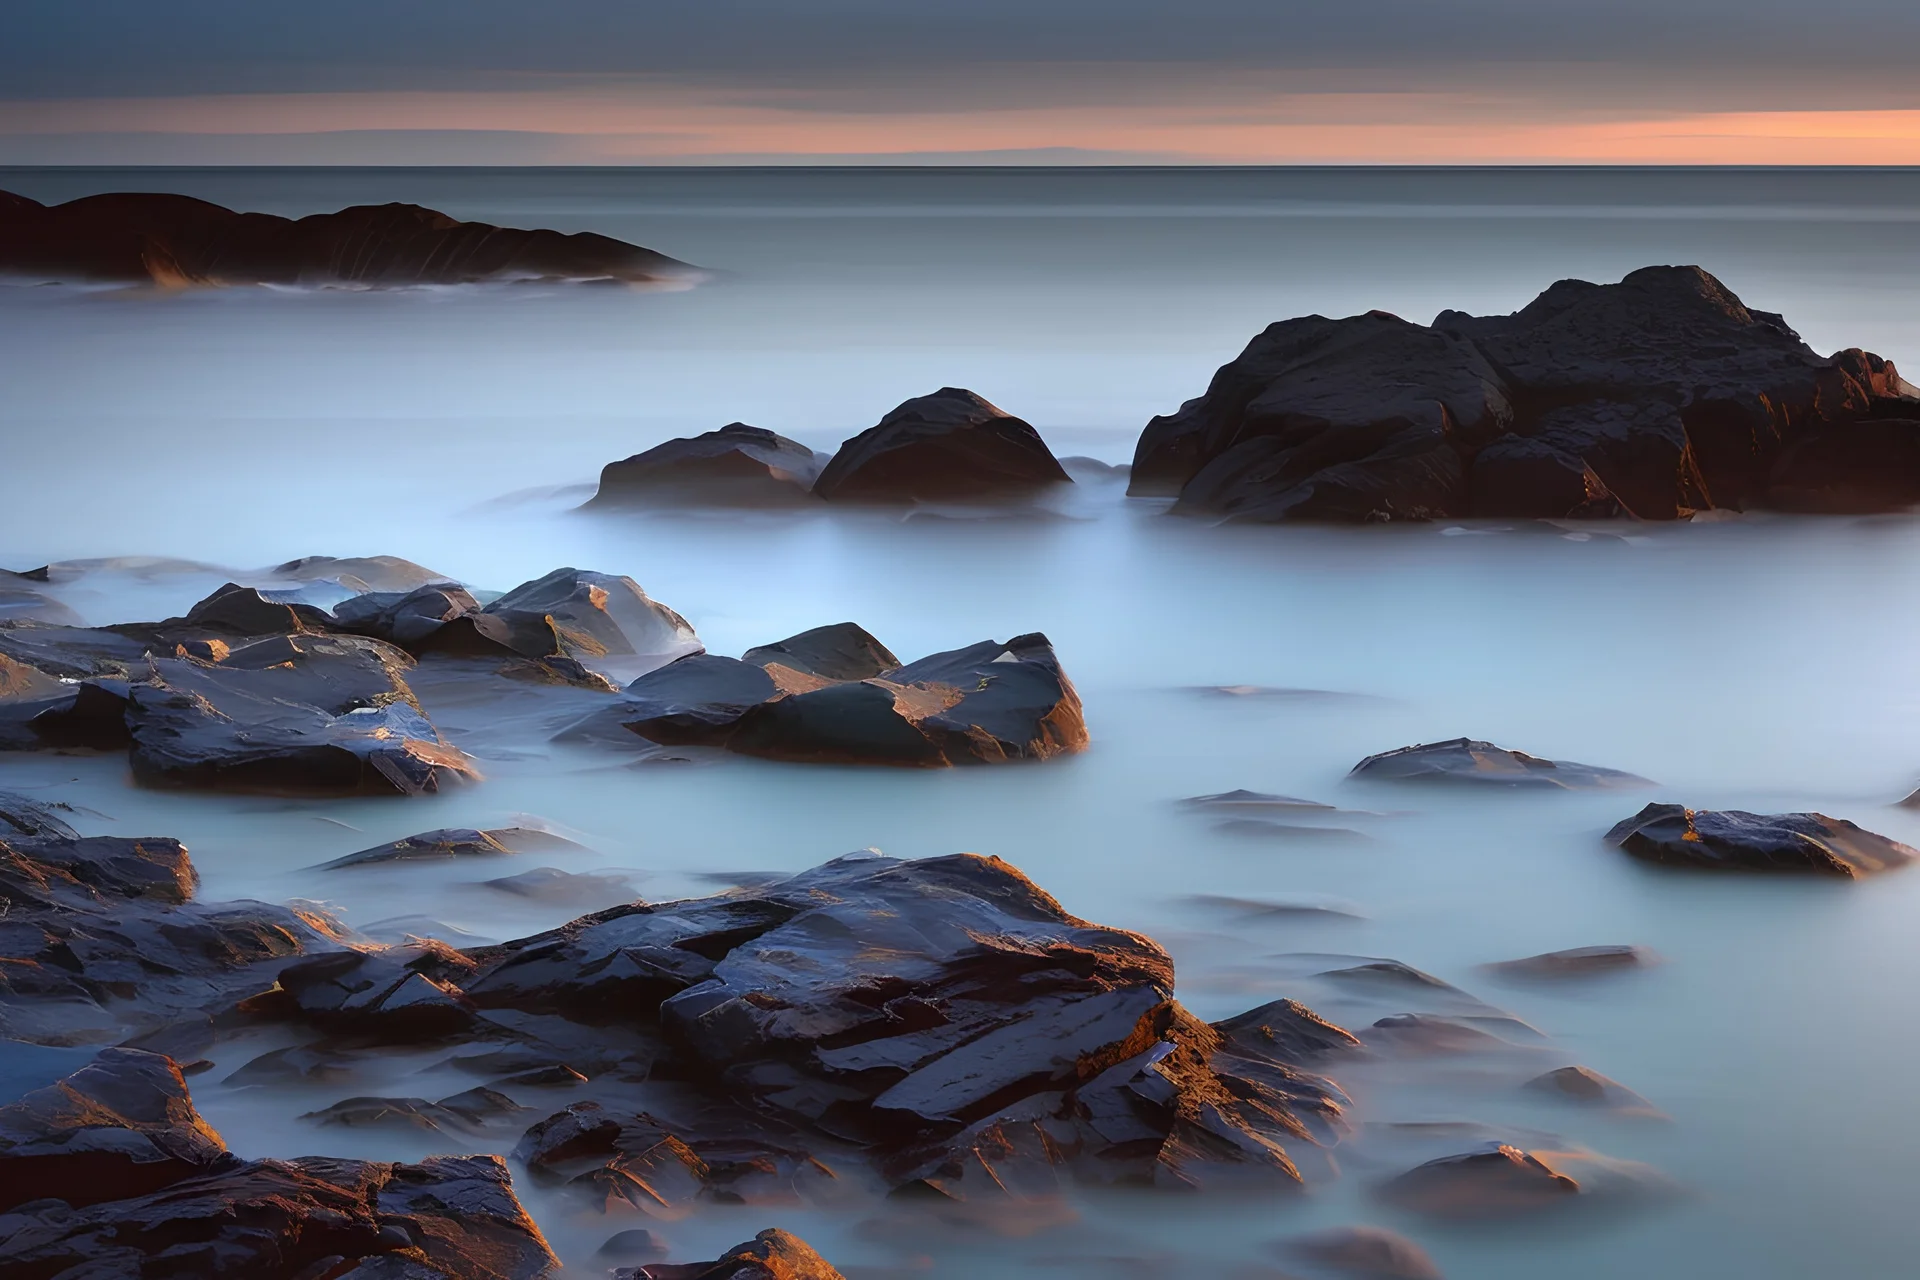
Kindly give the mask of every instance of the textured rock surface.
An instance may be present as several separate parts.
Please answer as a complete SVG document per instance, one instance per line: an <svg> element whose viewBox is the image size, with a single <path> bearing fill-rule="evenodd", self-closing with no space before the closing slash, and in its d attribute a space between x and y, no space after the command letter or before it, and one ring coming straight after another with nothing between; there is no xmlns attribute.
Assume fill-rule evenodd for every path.
<svg viewBox="0 0 1920 1280"><path fill-rule="evenodd" d="M1136 446L1130 493L1178 495L1175 511L1240 520L1396 520L1467 516L1677 518L1705 509L1770 505L1794 510L1863 511L1894 509L1920 500L1920 397L1885 359L1855 349L1820 358L1776 315L1751 310L1713 277L1693 267L1648 267L1612 285L1560 281L1514 315L1482 317L1444 311L1427 327L1377 312L1340 320L1310 317L1273 324L1215 376L1204 395L1149 423Z"/></svg>
<svg viewBox="0 0 1920 1280"><path fill-rule="evenodd" d="M138 282L168 286L274 284L390 286L540 279L655 281L687 278L694 273L686 265L644 248L592 233L515 230L459 220L419 206L399 203L359 206L293 220L269 214L240 213L185 195L113 192L49 206L7 193L0 201L0 274L37 280Z"/></svg>
<svg viewBox="0 0 1920 1280"><path fill-rule="evenodd" d="M530 658L565 657L592 665L596 660L642 658L660 665L703 649L691 626L677 612L653 600L631 578L570 568L557 569L541 578L522 584L489 604L481 613L456 616L420 642L422 650L483 655L514 654Z"/></svg>
<svg viewBox="0 0 1920 1280"><path fill-rule="evenodd" d="M1616 770L1564 761L1557 762L1502 748L1486 742L1462 738L1396 749L1365 758L1354 767L1350 776L1373 781L1448 783L1534 789L1584 789L1647 786L1647 780Z"/></svg>
<svg viewBox="0 0 1920 1280"><path fill-rule="evenodd" d="M987 500L1024 497L1046 487L1072 481L1030 424L1006 413L970 391L951 387L901 403L875 426L845 442L816 478L813 493L827 501L891 503Z"/></svg>
<svg viewBox="0 0 1920 1280"><path fill-rule="evenodd" d="M473 857L504 856L526 851L580 847L565 839L537 829L513 827L484 830L465 828L444 828L419 833L352 853L319 865L322 869Z"/></svg>
<svg viewBox="0 0 1920 1280"><path fill-rule="evenodd" d="M713 1262L682 1264L664 1263L616 1270L614 1280L845 1280L841 1273L798 1237L777 1228L760 1232L754 1240L738 1245Z"/></svg>
<svg viewBox="0 0 1920 1280"><path fill-rule="evenodd" d="M1914 849L1866 830L1849 821L1815 813L1761 815L1740 811L1691 810L1679 805L1655 803L1609 830L1606 838L1639 859L1667 865L1715 869L1817 874L1855 878L1903 866L1920 856Z"/></svg>
<svg viewBox="0 0 1920 1280"><path fill-rule="evenodd" d="M1500 1217L1562 1206L1583 1190L1577 1180L1561 1173L1536 1154L1505 1144L1492 1144L1486 1149L1437 1158L1394 1178L1382 1187L1382 1197L1399 1207L1429 1216L1458 1219Z"/></svg>
<svg viewBox="0 0 1920 1280"><path fill-rule="evenodd" d="M698 436L673 440L604 467L591 506L658 506L692 504L755 506L783 506L805 501L823 462L809 447L767 430L736 422Z"/></svg>

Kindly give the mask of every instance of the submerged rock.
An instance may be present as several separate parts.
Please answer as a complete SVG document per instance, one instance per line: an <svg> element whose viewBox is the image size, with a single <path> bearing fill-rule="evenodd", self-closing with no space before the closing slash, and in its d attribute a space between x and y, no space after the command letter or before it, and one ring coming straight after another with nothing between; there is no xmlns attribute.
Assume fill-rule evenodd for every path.
<svg viewBox="0 0 1920 1280"><path fill-rule="evenodd" d="M46 281L148 283L168 287L270 284L293 285L405 286L527 280L606 280L641 283L692 278L693 269L664 255L598 234L511 229L469 222L411 204L364 205L293 220L269 214L240 213L188 196L159 193L111 193L48 206L9 193L0 203L0 274Z"/></svg>
<svg viewBox="0 0 1920 1280"><path fill-rule="evenodd" d="M504 856L527 851L560 848L580 848L573 842L537 829L512 827L487 830L452 828L427 831L352 853L319 865L319 869L339 869L347 867L480 856Z"/></svg>
<svg viewBox="0 0 1920 1280"><path fill-rule="evenodd" d="M0 791L0 842L17 836L46 837L64 840L79 840L78 834L56 810L72 811L70 807L63 804L49 805L14 792Z"/></svg>
<svg viewBox="0 0 1920 1280"><path fill-rule="evenodd" d="M1320 1270L1356 1280L1442 1280L1442 1273L1423 1248L1400 1234L1373 1226L1354 1226L1329 1229L1285 1242L1286 1253Z"/></svg>
<svg viewBox="0 0 1920 1280"><path fill-rule="evenodd" d="M1694 810L1673 804L1654 803L1613 827L1605 838L1634 856L1654 863L1709 869L1819 874L1855 878L1907 865L1919 855L1914 849L1863 829L1851 822L1817 813L1762 815L1747 812Z"/></svg>
<svg viewBox="0 0 1920 1280"><path fill-rule="evenodd" d="M1646 1099L1610 1078L1583 1066L1569 1065L1544 1073L1526 1082L1524 1087L1533 1093L1588 1106L1602 1107L1651 1115L1656 1114Z"/></svg>
<svg viewBox="0 0 1920 1280"><path fill-rule="evenodd" d="M613 1273L615 1280L846 1280L843 1276L800 1238L778 1228L760 1232L754 1240L737 1246L713 1262L674 1264L661 1263L632 1268L619 1268Z"/></svg>
<svg viewBox="0 0 1920 1280"><path fill-rule="evenodd" d="M693 505L780 506L805 502L823 463L809 447L764 429L736 422L695 437L675 439L602 468L597 492L587 505L596 507Z"/></svg>
<svg viewBox="0 0 1920 1280"><path fill-rule="evenodd" d="M703 649L693 629L677 612L649 598L631 578L563 567L520 586L488 604L482 612L457 615L417 643L419 651L480 655L516 655L529 658L563 657L593 665L597 660L645 658L661 665Z"/></svg>
<svg viewBox="0 0 1920 1280"><path fill-rule="evenodd" d="M1026 497L1041 489L1073 482L1031 425L1006 413L970 391L950 387L902 403L871 428L843 444L815 481L813 493L831 502L890 503L976 501Z"/></svg>
<svg viewBox="0 0 1920 1280"><path fill-rule="evenodd" d="M1494 746L1487 742L1461 738L1401 748L1367 757L1354 767L1350 776L1372 780L1457 783L1537 789L1590 789L1652 785L1644 779L1622 771L1570 762L1557 762Z"/></svg>
<svg viewBox="0 0 1920 1280"><path fill-rule="evenodd" d="M1445 1218L1482 1218L1507 1216L1560 1207L1583 1190L1578 1181L1559 1172L1535 1154L1501 1142L1480 1150L1434 1159L1387 1182L1381 1190L1382 1197L1400 1208L1430 1216Z"/></svg>
<svg viewBox="0 0 1920 1280"><path fill-rule="evenodd" d="M1491 964L1484 967L1490 972L1509 979L1527 981L1550 981L1575 979L1642 968L1658 963L1658 957L1645 948L1631 945L1613 944L1574 948Z"/></svg>
<svg viewBox="0 0 1920 1280"><path fill-rule="evenodd" d="M1448 310L1424 327L1378 311L1337 321L1317 316L1274 323L1215 375L1204 395L1149 423L1136 446L1130 493L1178 495L1175 511L1245 520L1400 520L1466 516L1683 518L1700 510L1768 505L1800 510L1875 511L1920 501L1920 395L1882 358L1855 349L1820 358L1776 315L1752 310L1698 267L1647 267L1610 286L1561 280L1513 316L1475 317Z"/></svg>

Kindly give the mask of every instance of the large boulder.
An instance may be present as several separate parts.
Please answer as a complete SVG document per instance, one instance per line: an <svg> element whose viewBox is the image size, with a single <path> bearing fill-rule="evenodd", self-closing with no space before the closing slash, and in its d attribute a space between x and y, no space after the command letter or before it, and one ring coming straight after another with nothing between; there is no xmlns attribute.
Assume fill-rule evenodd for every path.
<svg viewBox="0 0 1920 1280"><path fill-rule="evenodd" d="M1129 492L1177 495L1176 512L1254 521L1419 519L1454 515L1674 519L1703 509L1768 504L1804 510L1878 510L1907 505L1920 495L1920 455L1913 444L1920 400L1888 361L1857 349L1819 357L1776 315L1747 309L1726 287L1698 267L1649 267L1609 286L1562 280L1515 315L1478 318L1449 310L1424 327L1376 312L1337 321L1316 316L1273 324L1216 374L1205 395L1150 423L1138 442Z"/></svg>
<svg viewBox="0 0 1920 1280"><path fill-rule="evenodd" d="M603 467L597 491L587 505L600 507L694 505L763 506L791 505L806 500L822 462L809 447L767 430L736 422L696 437L675 439Z"/></svg>
<svg viewBox="0 0 1920 1280"><path fill-rule="evenodd" d="M1668 865L1708 869L1804 873L1856 878L1906 865L1920 855L1910 847L1863 829L1849 821L1817 813L1762 815L1736 810L1722 811L1692 810L1676 804L1654 803L1613 827L1605 838L1641 860Z"/></svg>
<svg viewBox="0 0 1920 1280"><path fill-rule="evenodd" d="M57 282L107 281L157 284L165 287L276 284L391 286L553 279L646 282L691 278L693 269L661 254L598 234L511 229L461 220L411 204L364 205L293 220L269 214L241 213L181 194L111 192L49 206L12 194L0 201L0 274Z"/></svg>
<svg viewBox="0 0 1920 1280"><path fill-rule="evenodd" d="M259 641L232 651L216 663L191 657L148 658L145 677L130 688L127 715L134 777L146 785L227 788L289 793L419 795L476 775L468 757L444 741L421 710L402 676L412 660L396 648L356 637L284 636Z"/></svg>
<svg viewBox="0 0 1920 1280"><path fill-rule="evenodd" d="M1489 742L1461 738L1400 748L1366 757L1355 766L1349 776L1370 781L1446 783L1525 789L1591 789L1651 786L1645 779L1617 770L1572 762L1550 760L1499 747Z"/></svg>
<svg viewBox="0 0 1920 1280"><path fill-rule="evenodd" d="M1073 482L1031 425L967 390L949 387L902 403L873 427L845 442L818 475L813 492L831 502L889 503L971 501L1026 497L1050 486Z"/></svg>

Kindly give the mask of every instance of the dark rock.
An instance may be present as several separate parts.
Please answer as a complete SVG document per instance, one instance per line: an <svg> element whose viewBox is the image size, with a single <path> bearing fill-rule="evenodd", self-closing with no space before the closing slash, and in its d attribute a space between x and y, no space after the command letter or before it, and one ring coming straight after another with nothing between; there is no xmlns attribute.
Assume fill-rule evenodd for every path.
<svg viewBox="0 0 1920 1280"><path fill-rule="evenodd" d="M187 1178L234 1164L219 1136L199 1117L177 1065L167 1057L132 1049L104 1049L91 1064L0 1109L0 1213L32 1200L59 1199L76 1208L151 1193Z"/></svg>
<svg viewBox="0 0 1920 1280"><path fill-rule="evenodd" d="M616 874L572 873L553 867L540 867L516 875L491 879L481 882L488 888L545 903L580 906L592 903L631 902L635 897L633 883L625 876Z"/></svg>
<svg viewBox="0 0 1920 1280"><path fill-rule="evenodd" d="M1350 1032L1324 1019L1297 1001L1283 998L1213 1025L1229 1046L1240 1046L1256 1054L1268 1056L1287 1063L1299 1063L1335 1052L1360 1049L1363 1043Z"/></svg>
<svg viewBox="0 0 1920 1280"><path fill-rule="evenodd" d="M56 810L73 811L65 804L48 805L14 792L0 791L0 841L18 836L43 837L72 841L79 841L79 835Z"/></svg>
<svg viewBox="0 0 1920 1280"><path fill-rule="evenodd" d="M597 492L588 506L706 504L710 505L775 506L805 502L822 462L809 447L767 430L736 422L698 436L673 440L603 468Z"/></svg>
<svg viewBox="0 0 1920 1280"><path fill-rule="evenodd" d="M411 651L419 649L449 621L481 612L479 602L463 587L453 584L428 584L402 591L380 591L364 593L337 604L332 612L337 629L384 640Z"/></svg>
<svg viewBox="0 0 1920 1280"><path fill-rule="evenodd" d="M269 1051L254 1058L227 1076L221 1083L231 1087L276 1086L290 1084L324 1084L342 1081L350 1077L354 1069L354 1060L344 1054L318 1046L298 1045Z"/></svg>
<svg viewBox="0 0 1920 1280"><path fill-rule="evenodd" d="M815 480L814 494L829 501L882 503L961 501L1024 497L1049 486L1072 482L1033 427L964 389L944 388L930 395L908 400L886 415L879 424L845 442Z"/></svg>
<svg viewBox="0 0 1920 1280"><path fill-rule="evenodd" d="M1511 979L1533 981L1575 979L1646 967L1658 962L1658 958L1645 948L1631 945L1614 944L1574 948L1486 965L1487 971Z"/></svg>
<svg viewBox="0 0 1920 1280"><path fill-rule="evenodd" d="M1406 1056L1491 1053L1512 1049L1511 1043L1492 1033L1458 1019L1422 1014L1407 1013L1387 1016L1378 1020L1363 1035L1363 1043Z"/></svg>
<svg viewBox="0 0 1920 1280"><path fill-rule="evenodd" d="M408 944L371 951L345 951L302 960L281 970L276 989L249 1001L243 1008L257 1016L295 1019L332 1034L349 1035L377 1043L401 1043L457 1036L474 1025L474 1009L458 983L474 970L471 960L445 944L423 939Z"/></svg>
<svg viewBox="0 0 1920 1280"><path fill-rule="evenodd" d="M591 664L604 659L650 659L658 666L703 649L691 626L675 611L650 599L631 578L563 567L520 586L488 604L482 612L457 615L415 643L418 651L488 656L513 655L530 658L563 657Z"/></svg>
<svg viewBox="0 0 1920 1280"><path fill-rule="evenodd" d="M478 1124L519 1115L533 1110L515 1102L512 1098L491 1088L475 1087L439 1100L437 1105Z"/></svg>
<svg viewBox="0 0 1920 1280"><path fill-rule="evenodd" d="M102 281L148 283L166 287L271 284L398 286L548 279L647 282L690 277L692 269L658 253L597 234L510 229L456 219L420 206L396 203L360 206L294 220L267 214L241 213L179 194L117 193L90 196L51 207L13 199L0 206L0 274L60 282Z"/></svg>
<svg viewBox="0 0 1920 1280"><path fill-rule="evenodd" d="M563 732L562 739L590 736L594 726L605 722L619 725L623 731L668 745L720 745L730 736L741 717L750 709L783 693L775 678L757 664L705 653L686 656L644 675L628 686L621 701Z"/></svg>
<svg viewBox="0 0 1920 1280"><path fill-rule="evenodd" d="M547 1087L571 1087L588 1082L588 1077L570 1066L556 1064L549 1066L533 1068L498 1078L495 1082L504 1086L524 1088Z"/></svg>
<svg viewBox="0 0 1920 1280"><path fill-rule="evenodd" d="M436 1156L414 1165L312 1157L257 1161L180 1182L153 1194L109 1201L71 1212L64 1206L31 1207L5 1221L0 1247L11 1270L24 1277L117 1276L352 1277L356 1280L540 1280L559 1265L513 1193L506 1167L497 1156Z"/></svg>
<svg viewBox="0 0 1920 1280"><path fill-rule="evenodd" d="M900 660L879 640L853 622L845 622L817 627L772 643L751 648L742 655L741 661L766 668L776 665L829 681L854 681L880 676L901 667Z"/></svg>
<svg viewBox="0 0 1920 1280"><path fill-rule="evenodd" d="M1442 1157L1428 1162L1389 1181L1382 1189L1382 1196L1395 1206L1425 1215L1444 1218L1478 1218L1507 1216L1563 1206L1582 1191L1577 1180L1560 1173L1534 1154L1504 1143L1483 1150Z"/></svg>
<svg viewBox="0 0 1920 1280"><path fill-rule="evenodd" d="M487 830L463 829L438 829L420 833L346 855L319 865L320 870L402 862L509 855L525 851L580 847L571 841L537 829L513 827Z"/></svg>
<svg viewBox="0 0 1920 1280"><path fill-rule="evenodd" d="M1524 1087L1533 1092L1588 1106L1601 1106L1652 1114L1652 1108L1644 1098L1613 1080L1584 1066L1572 1065L1547 1072L1528 1081Z"/></svg>
<svg viewBox="0 0 1920 1280"><path fill-rule="evenodd" d="M1858 827L1855 823L1817 813L1762 815L1741 811L1691 810L1675 804L1654 803L1613 827L1605 837L1639 859L1667 865L1715 869L1819 874L1855 878L1905 865L1919 856L1914 849Z"/></svg>
<svg viewBox="0 0 1920 1280"><path fill-rule="evenodd" d="M1286 1251L1303 1262L1352 1280L1442 1280L1442 1274L1425 1249L1403 1236L1376 1226L1350 1226L1330 1229L1286 1242Z"/></svg>
<svg viewBox="0 0 1920 1280"><path fill-rule="evenodd" d="M257 588L245 587L229 582L190 608L184 619L172 620L174 625L222 635L241 637L274 636L303 631L324 632L332 629L332 617L324 610L306 604L282 602L271 598Z"/></svg>
<svg viewBox="0 0 1920 1280"><path fill-rule="evenodd" d="M149 644L114 630L48 624L24 621L0 624L0 654L56 677L79 679L100 676L124 679L143 668Z"/></svg>
<svg viewBox="0 0 1920 1280"><path fill-rule="evenodd" d="M47 581L44 569L39 576L0 570L0 622L31 621L54 625L79 627L84 625L83 619L68 606L36 588ZM4 213L0 213L0 220L4 220Z"/></svg>
<svg viewBox="0 0 1920 1280"><path fill-rule="evenodd" d="M5 679L9 667L34 674L16 680L12 697L0 691L0 750L124 750L130 743L126 717L129 683L110 677L91 678L69 684L0 656L0 681Z"/></svg>
<svg viewBox="0 0 1920 1280"><path fill-rule="evenodd" d="M387 555L344 558L313 554L276 565L269 571L275 579L289 579L300 582L325 582L337 584L359 592L405 593L424 586L454 587L446 577L404 558Z"/></svg>
<svg viewBox="0 0 1920 1280"><path fill-rule="evenodd" d="M830 686L764 703L747 712L726 745L745 754L792 760L922 766L1041 759L1085 749L1087 736L1079 698L1044 635L1032 634L929 656L873 679Z"/></svg>
<svg viewBox="0 0 1920 1280"><path fill-rule="evenodd" d="M282 792L423 794L474 774L464 753L445 743L421 711L402 675L411 661L400 650L361 638L291 636L260 641L234 650L220 663L190 658L149 658L147 676L130 690L127 715L135 779L149 785L215 787Z"/></svg>
<svg viewBox="0 0 1920 1280"><path fill-rule="evenodd" d="M667 1251L665 1244L655 1232L642 1228L636 1228L613 1233L596 1252L596 1256L617 1261L631 1261L657 1257Z"/></svg>
<svg viewBox="0 0 1920 1280"><path fill-rule="evenodd" d="M423 1099L364 1096L345 1099L322 1110L303 1114L299 1118L324 1127L381 1128L436 1132L469 1133L480 1127L467 1116Z"/></svg>
<svg viewBox="0 0 1920 1280"><path fill-rule="evenodd" d="M615 1270L615 1280L846 1280L843 1276L801 1239L783 1230L771 1229L761 1232L753 1241L737 1246L715 1261L685 1264L659 1264Z"/></svg>
<svg viewBox="0 0 1920 1280"><path fill-rule="evenodd" d="M1130 475L1130 467L1126 464L1110 464L1098 459L1082 455L1070 455L1059 459L1061 467L1076 481L1089 482L1124 480Z"/></svg>
<svg viewBox="0 0 1920 1280"><path fill-rule="evenodd" d="M386 944L405 944L425 940L439 941L458 948L497 944L499 939L477 934L458 926L419 913L385 918L359 925L356 931L363 937Z"/></svg>
<svg viewBox="0 0 1920 1280"><path fill-rule="evenodd" d="M1250 919L1267 918L1289 918L1355 920L1362 918L1355 911L1324 903L1279 901L1213 894L1188 895L1186 900L1194 904Z"/></svg>
<svg viewBox="0 0 1920 1280"><path fill-rule="evenodd" d="M1179 803L1189 809L1237 811L1334 811L1335 806L1288 796L1239 789L1233 791L1186 798Z"/></svg>
<svg viewBox="0 0 1920 1280"><path fill-rule="evenodd" d="M1312 317L1275 323L1216 374L1205 395L1148 424L1136 449L1130 493L1179 495L1175 510L1245 520L1362 520L1486 516L1673 519L1706 509L1769 503L1795 510L1883 510L1920 499L1920 400L1888 361L1855 349L1820 358L1776 315L1751 310L1700 268L1649 267L1610 286L1563 280L1511 316L1477 317L1443 311L1428 328L1377 312L1341 320Z"/></svg>
<svg viewBox="0 0 1920 1280"><path fill-rule="evenodd" d="M1591 789L1652 785L1644 779L1621 771L1569 762L1557 762L1502 748L1486 742L1460 738L1397 749L1367 757L1354 767L1350 775L1369 780L1462 783L1536 789Z"/></svg>

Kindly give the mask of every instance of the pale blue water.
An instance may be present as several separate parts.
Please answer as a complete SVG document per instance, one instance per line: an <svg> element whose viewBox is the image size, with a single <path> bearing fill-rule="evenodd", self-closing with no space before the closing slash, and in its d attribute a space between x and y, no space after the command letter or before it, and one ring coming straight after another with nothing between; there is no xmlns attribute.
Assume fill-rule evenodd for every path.
<svg viewBox="0 0 1920 1280"><path fill-rule="evenodd" d="M1074 1274L1048 1258L1173 1256L1161 1275L1208 1275L1307 1225L1368 1219L1406 1229L1458 1277L1907 1276L1920 1232L1906 1206L1920 1135L1913 1096L1916 873L1849 885L1670 877L1631 864L1597 837L1649 796L1384 794L1341 781L1365 753L1460 733L1656 778L1655 796L1707 807L1816 808L1919 842L1920 815L1890 806L1920 779L1920 692L1911 673L1920 529L1912 520L1751 519L1687 526L1207 530L1091 484L1052 522L960 522L849 515L584 517L552 493L657 440L743 418L828 448L912 393L964 384L1035 422L1059 451L1124 461L1143 422L1189 396L1266 321L1302 312L1512 310L1558 276L1610 279L1647 262L1699 262L1825 349L1858 344L1920 368L1920 175L1908 172L370 171L0 172L0 187L51 200L102 189L172 189L283 213L402 198L493 221L609 232L708 267L716 277L688 293L523 289L443 293L139 295L0 289L0 566L101 555L163 554L252 569L300 554L398 554L496 590L565 563L631 574L726 653L821 622L857 618L904 656L1038 628L1052 636L1086 700L1093 750L1047 768L907 774L757 764L642 768L489 730L469 712L442 714L486 760L487 784L420 803L239 801L132 791L115 761L0 757L0 786L37 785L111 815L98 829L174 833L192 847L209 896L326 897L356 923L420 911L496 938L551 925L573 911L508 904L470 884L498 867L319 874L309 865L412 830L537 813L593 847L564 866L631 869L646 897L703 891L699 873L798 868L867 844L910 856L970 849L1006 855L1083 916L1149 931L1176 952L1187 1002L1216 1017L1289 993L1361 1023L1390 1010L1340 1008L1285 952L1397 956L1517 1013L1550 1038L1534 1056L1484 1067L1344 1072L1362 1125L1447 1119L1544 1129L1670 1178L1665 1205L1537 1230L1436 1230L1375 1207L1365 1183L1412 1161L1368 1131L1304 1202L1089 1198L1080 1224L1020 1240L897 1241L855 1215L712 1214L664 1229L685 1257L770 1224L793 1225L844 1263L885 1266L931 1248L934 1276ZM1173 801L1241 786L1391 812L1350 818L1366 844L1272 844L1218 833ZM248 1154L419 1150L299 1125L290 1114L329 1102L206 1088L202 1108ZM1667 963L1620 981L1569 990L1502 989L1474 966L1545 950L1614 941L1651 946ZM1544 1110L1512 1092L1528 1073L1577 1060L1622 1081L1672 1117L1666 1125ZM95 621L179 611L221 579L214 570L84 579L67 596ZM1226 918L1184 901L1192 893L1344 902L1361 921ZM1230 682L1344 691L1343 699L1222 698L1188 689ZM601 1235L541 1202L543 1221L582 1268Z"/></svg>

